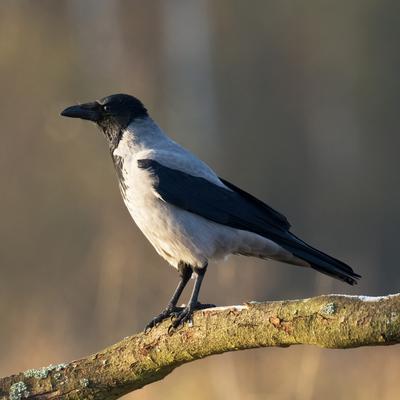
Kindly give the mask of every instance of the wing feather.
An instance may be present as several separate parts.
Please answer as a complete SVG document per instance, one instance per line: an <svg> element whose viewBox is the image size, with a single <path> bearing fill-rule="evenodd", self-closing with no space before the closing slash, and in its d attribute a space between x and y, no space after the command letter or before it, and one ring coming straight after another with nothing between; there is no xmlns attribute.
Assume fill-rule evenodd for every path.
<svg viewBox="0 0 400 400"><path fill-rule="evenodd" d="M204 178L195 176L172 168L167 167L152 159L138 160L138 167L151 171L155 179L154 188L164 201L218 223L239 229L251 231L260 234L267 234L269 230L286 232L290 225L285 217L257 199L226 181L221 180L228 188L216 185Z"/></svg>
<svg viewBox="0 0 400 400"><path fill-rule="evenodd" d="M289 232L290 224L284 216L253 196L225 180L218 178L226 187L216 185L204 178L191 175L179 170L167 167L152 159L140 159L137 167L150 171L154 178L154 188L158 194L164 201L214 222L234 228L248 231L258 234L275 242L293 254L309 263L311 267L321 272L342 280L350 284L355 284L360 275L356 274L348 265L312 247Z"/></svg>

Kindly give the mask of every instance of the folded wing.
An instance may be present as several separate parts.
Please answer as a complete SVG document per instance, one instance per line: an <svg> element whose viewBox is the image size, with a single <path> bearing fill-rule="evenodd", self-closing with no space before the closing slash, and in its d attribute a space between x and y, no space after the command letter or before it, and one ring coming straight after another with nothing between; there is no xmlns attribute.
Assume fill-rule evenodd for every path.
<svg viewBox="0 0 400 400"><path fill-rule="evenodd" d="M289 231L290 225L285 216L281 214L253 196L220 178L221 182L227 187L217 185L204 178L191 175L173 168L167 167L152 159L140 159L138 163L139 168L148 170L154 177L154 188L164 201L214 222L234 228L249 231L260 235L273 241L308 263L316 270L344 281L350 284L354 284L359 276L346 264L310 246Z"/></svg>

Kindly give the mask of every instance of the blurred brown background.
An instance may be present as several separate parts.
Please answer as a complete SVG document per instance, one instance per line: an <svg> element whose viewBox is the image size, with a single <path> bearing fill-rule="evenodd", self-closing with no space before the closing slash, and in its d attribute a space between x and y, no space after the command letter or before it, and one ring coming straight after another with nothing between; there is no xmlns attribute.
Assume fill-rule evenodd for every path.
<svg viewBox="0 0 400 400"><path fill-rule="evenodd" d="M350 263L364 277L355 289L309 270L241 257L210 267L202 292L202 300L222 305L258 300L306 297L329 292L376 294L399 292L398 253L399 202L400 2L387 0L305 1L207 1L196 0L136 1L96 0L42 1L2 0L0 6L0 110L1 132L0 161L0 270L0 375L77 358L93 352L139 330L165 305L177 281L177 275L154 251L130 219L121 199L106 143L93 124L58 117L64 107L122 91L140 97L164 130L215 168L220 175L260 197L289 217L295 232L318 247ZM164 380L125 397L135 399L299 399L396 399L399 392L399 347L331 351L304 346L286 349L263 349L213 357L180 368Z"/></svg>

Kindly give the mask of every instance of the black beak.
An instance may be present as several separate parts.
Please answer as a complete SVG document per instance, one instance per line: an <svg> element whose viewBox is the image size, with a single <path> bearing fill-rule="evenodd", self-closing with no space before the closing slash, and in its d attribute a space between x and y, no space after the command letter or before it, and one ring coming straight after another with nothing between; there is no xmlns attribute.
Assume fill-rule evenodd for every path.
<svg viewBox="0 0 400 400"><path fill-rule="evenodd" d="M101 118L101 107L99 103L95 102L90 102L92 103L87 103L79 105L72 106L67 108L61 112L61 116L84 119L96 122Z"/></svg>

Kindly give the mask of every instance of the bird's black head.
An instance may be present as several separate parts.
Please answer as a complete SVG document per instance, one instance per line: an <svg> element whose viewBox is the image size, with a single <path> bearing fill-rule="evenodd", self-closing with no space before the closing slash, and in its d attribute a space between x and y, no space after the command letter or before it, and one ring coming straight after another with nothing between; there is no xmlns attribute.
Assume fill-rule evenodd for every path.
<svg viewBox="0 0 400 400"><path fill-rule="evenodd" d="M104 132L108 140L111 147L116 147L123 131L130 123L136 119L147 117L147 111L139 99L126 94L115 94L103 98L97 101L82 104L69 107L62 111L61 115L63 116L88 120L95 122Z"/></svg>

